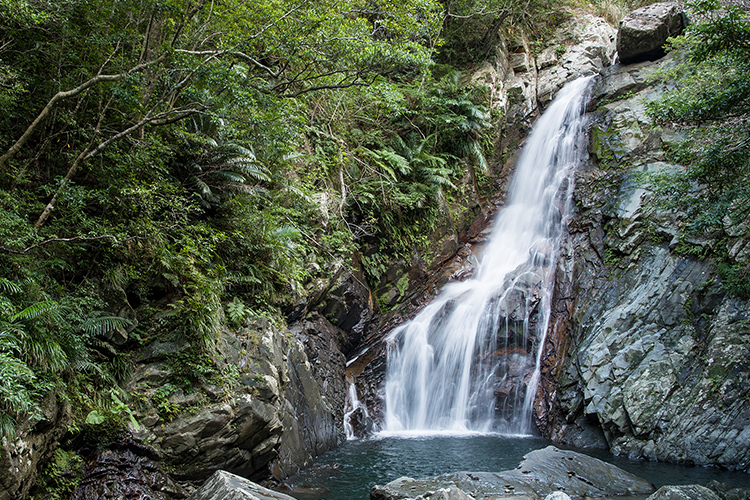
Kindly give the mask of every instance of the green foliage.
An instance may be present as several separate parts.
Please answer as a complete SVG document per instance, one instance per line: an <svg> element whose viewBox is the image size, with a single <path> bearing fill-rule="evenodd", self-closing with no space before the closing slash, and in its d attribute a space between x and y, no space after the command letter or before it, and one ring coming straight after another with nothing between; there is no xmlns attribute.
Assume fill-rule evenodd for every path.
<svg viewBox="0 0 750 500"><path fill-rule="evenodd" d="M395 259L406 258L425 246L439 219L442 200L469 174L477 197L488 168L491 122L483 89L465 85L461 74L447 65L434 67L446 6L434 0L409 0L402 2L317 1L197 2L190 0L60 0L55 2L0 0L0 163L0 435L11 435L18 426L42 418L42 402L52 395L70 401L75 417L71 428L93 444L115 440L128 425L137 427L130 401L118 385L126 379L136 349L159 338L189 342L190 355L169 361L176 377L168 383L183 390L227 376L215 358L215 338L226 322L238 327L255 315L278 319L283 306L308 294L312 280L348 264L357 249L370 277L378 279ZM455 12L469 12L478 31L484 3L468 2ZM161 393L158 408L164 418L171 418L179 408ZM511 1L503 20L532 17Z"/></svg>
<svg viewBox="0 0 750 500"><path fill-rule="evenodd" d="M531 0L520 2L516 0L443 0L446 16L443 32L444 43L438 56L440 62L450 62L454 64L463 64L481 61L492 54L502 35L513 43L521 42L524 37L534 40L541 39L554 30L566 16L563 7L564 3L558 0L550 2Z"/></svg>
<svg viewBox="0 0 750 500"><path fill-rule="evenodd" d="M56 375L100 370L93 361L91 349L97 344L97 338L104 336L115 330L129 325L130 321L86 309L82 300L71 302L72 297L64 298L70 305L63 304L48 298L31 280L19 285L3 277L0 281L0 371L3 375L0 380L0 406L3 411L0 427L3 435L13 435L18 418L35 419L41 417L41 406L44 396L56 386L52 381Z"/></svg>
<svg viewBox="0 0 750 500"><path fill-rule="evenodd" d="M43 499L51 500L66 500L71 498L77 486L83 478L83 458L74 451L67 451L61 448L57 448L54 452L52 458L42 470L37 479L34 489L44 491ZM31 498L40 498L32 491Z"/></svg>
<svg viewBox="0 0 750 500"><path fill-rule="evenodd" d="M177 415L179 410L179 406L169 400L169 397L179 388L171 383L167 383L157 389L153 397L153 402L161 420L168 422L174 419Z"/></svg>
<svg viewBox="0 0 750 500"><path fill-rule="evenodd" d="M315 152L314 159L327 178L322 181L338 194L338 203L347 229L360 248L363 263L369 277L377 281L391 262L402 258L409 259L415 250L423 249L441 216L440 208L446 194L456 189L456 183L468 174L475 181L478 173L488 170L484 138L491 126L489 113L484 105L487 97L481 88L462 85L462 74L448 67L440 67L441 79L427 79L418 85L379 85L374 93L358 93L353 103L338 95L336 101L319 98L314 122L309 131ZM339 119L349 106L356 110L348 122Z"/></svg>
<svg viewBox="0 0 750 500"><path fill-rule="evenodd" d="M719 268L719 272L722 278L722 287L732 294L746 299L750 298L750 267L745 263L722 263Z"/></svg>
<svg viewBox="0 0 750 500"><path fill-rule="evenodd" d="M648 112L658 123L670 123L680 127L688 127L686 139L670 152L674 160L687 166L684 175L667 174L654 179L664 206L681 209L686 214L685 231L720 238L725 244L717 246L718 256L725 262L720 268L726 290L744 297L750 296L741 279L749 273L750 259L740 256L736 261L726 250L728 241L750 241L750 229L746 222L750 216L750 127L747 119L750 108L750 18L739 6L723 6L713 0L700 0L689 4L693 15L701 21L688 27L684 36L672 41L673 46L684 51L686 60L666 77L677 78L678 86L660 99L647 105Z"/></svg>

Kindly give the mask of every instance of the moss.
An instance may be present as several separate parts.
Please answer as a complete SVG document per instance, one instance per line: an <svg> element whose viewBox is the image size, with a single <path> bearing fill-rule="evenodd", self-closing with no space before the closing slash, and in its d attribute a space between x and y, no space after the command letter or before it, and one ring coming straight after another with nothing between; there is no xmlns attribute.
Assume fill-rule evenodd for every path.
<svg viewBox="0 0 750 500"><path fill-rule="evenodd" d="M605 128L601 126L596 126L592 128L591 137L591 149L592 153L596 158L601 168L613 168L621 166L625 153L621 145L621 139L619 135L613 127L609 126Z"/></svg>
<svg viewBox="0 0 750 500"><path fill-rule="evenodd" d="M407 290L409 285L409 279L407 274L404 274L398 281L396 285L397 288L399 292L399 297L403 297Z"/></svg>

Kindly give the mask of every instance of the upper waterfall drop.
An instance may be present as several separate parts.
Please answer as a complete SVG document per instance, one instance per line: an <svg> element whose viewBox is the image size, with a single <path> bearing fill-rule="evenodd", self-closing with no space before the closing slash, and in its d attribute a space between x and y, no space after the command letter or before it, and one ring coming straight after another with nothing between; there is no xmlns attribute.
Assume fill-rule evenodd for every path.
<svg viewBox="0 0 750 500"><path fill-rule="evenodd" d="M523 150L509 188L507 205L499 212L475 277L446 285L439 295L412 320L393 331L387 338L388 347L385 383L385 430L391 432L495 432L528 434L532 428L532 406L539 376L540 355L550 316L550 303L560 239L566 225L573 186L573 173L582 156L584 113L591 76L567 84L535 124Z"/></svg>

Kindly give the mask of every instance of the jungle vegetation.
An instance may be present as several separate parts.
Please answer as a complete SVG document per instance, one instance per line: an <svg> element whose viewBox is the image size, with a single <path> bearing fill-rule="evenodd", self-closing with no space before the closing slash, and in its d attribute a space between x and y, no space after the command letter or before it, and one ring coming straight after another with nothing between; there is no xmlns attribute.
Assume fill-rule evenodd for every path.
<svg viewBox="0 0 750 500"><path fill-rule="evenodd" d="M127 422L129 397L119 386L129 373L132 351L156 339L187 339L197 350L195 368L186 378L212 376L211 345L224 324L239 325L250 316L264 315L283 322L285 305L304 295L309 284L335 267L359 265L352 257L357 254L369 280L376 282L390 261L409 256L424 243L438 220L441 200L457 195L462 178L485 171L493 140L486 140L492 127L484 90L467 84L462 69L486 56L478 47L514 22L516 32L552 23L557 2L473 0L408 0L400 2L339 0L0 0L0 435L12 436L19 425L41 419L45 398L53 394L74 403L73 431L110 417ZM469 53L455 54L466 47L460 24L472 29Z"/></svg>
<svg viewBox="0 0 750 500"><path fill-rule="evenodd" d="M685 137L671 148L671 159L687 168L683 171L656 175L652 179L657 188L656 194L663 206L681 214L682 250L698 257L713 255L719 262L719 270L723 280L722 287L729 293L750 299L750 248L745 248L750 237L750 83L750 7L744 2L721 2L717 0L697 0L688 4L690 15L697 21L688 27L683 35L669 41L680 62L676 67L662 76L675 87L659 99L648 104L647 110L657 123L673 128Z"/></svg>

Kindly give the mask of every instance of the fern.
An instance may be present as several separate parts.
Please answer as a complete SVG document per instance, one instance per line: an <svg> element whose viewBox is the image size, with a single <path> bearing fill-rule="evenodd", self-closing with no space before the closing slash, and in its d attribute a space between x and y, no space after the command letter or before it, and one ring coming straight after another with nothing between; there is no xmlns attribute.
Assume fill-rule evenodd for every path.
<svg viewBox="0 0 750 500"><path fill-rule="evenodd" d="M242 324L247 317L251 312L239 298L235 297L232 301L227 304L226 308L230 321L234 324L238 326Z"/></svg>
<svg viewBox="0 0 750 500"><path fill-rule="evenodd" d="M116 316L99 316L101 317L91 318L85 321L81 326L81 330L92 336L102 336L112 332L120 328L126 328L132 325L131 320Z"/></svg>
<svg viewBox="0 0 750 500"><path fill-rule="evenodd" d="M0 290L7 293L16 294L21 293L22 290L20 286L4 277L0 277Z"/></svg>
<svg viewBox="0 0 750 500"><path fill-rule="evenodd" d="M11 323L18 321L31 321L42 316L47 316L52 320L59 320L60 318L59 313L62 307L60 304L53 300L45 300L47 301L38 302L13 315L9 318Z"/></svg>

